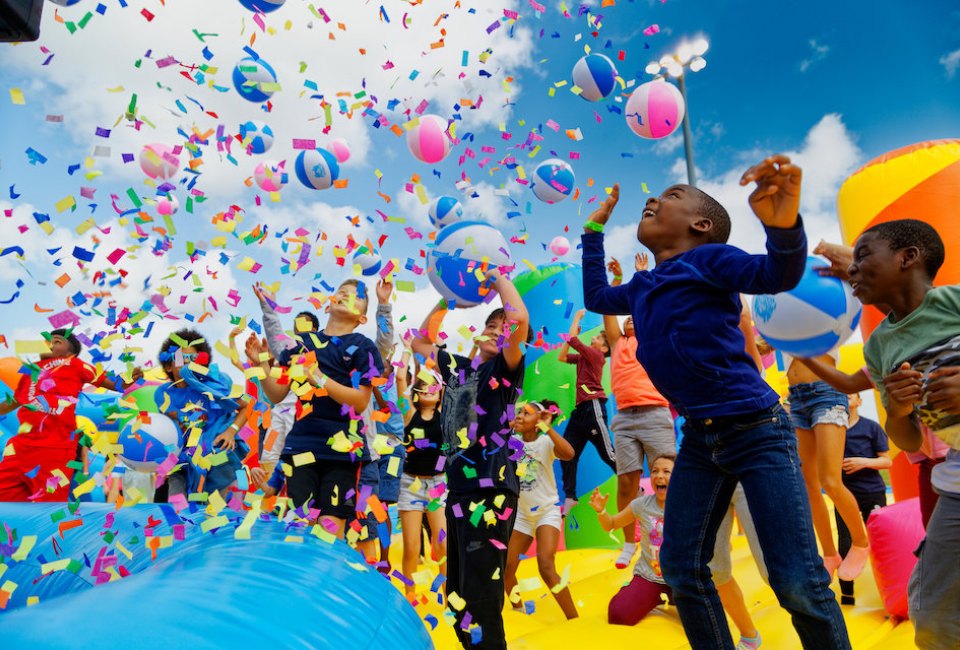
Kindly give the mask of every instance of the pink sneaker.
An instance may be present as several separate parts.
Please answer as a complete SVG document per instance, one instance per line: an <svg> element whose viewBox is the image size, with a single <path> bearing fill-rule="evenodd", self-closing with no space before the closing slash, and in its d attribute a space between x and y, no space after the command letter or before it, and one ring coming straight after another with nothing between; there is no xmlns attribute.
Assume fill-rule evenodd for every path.
<svg viewBox="0 0 960 650"><path fill-rule="evenodd" d="M830 577L831 581L832 581L835 574L843 561L839 554L835 554L835 555L823 557L823 564Z"/></svg>
<svg viewBox="0 0 960 650"><path fill-rule="evenodd" d="M853 545L850 549L843 561L840 565L837 574L840 579L848 581L852 581L858 577L864 570L869 557L869 546L865 547L861 547Z"/></svg>

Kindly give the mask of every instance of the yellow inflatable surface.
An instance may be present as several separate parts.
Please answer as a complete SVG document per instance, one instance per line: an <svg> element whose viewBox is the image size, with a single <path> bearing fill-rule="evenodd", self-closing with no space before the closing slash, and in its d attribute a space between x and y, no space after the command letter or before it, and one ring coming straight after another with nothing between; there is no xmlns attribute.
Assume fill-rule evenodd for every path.
<svg viewBox="0 0 960 650"><path fill-rule="evenodd" d="M675 608L667 606L658 608L636 626L630 627L608 625L606 618L608 602L620 587L631 579L631 569L616 570L613 561L619 552L610 550L581 549L557 553L557 570L562 574L569 569L569 586L580 613L580 619L567 621L547 589L540 584L522 593L523 599L535 603L533 614L514 612L508 603L504 612L506 636L511 649L534 650L573 648L578 650L640 647L638 643L651 644L659 650L689 648ZM772 650L789 650L802 648L788 614L780 608L773 592L761 579L743 536L733 538L733 573L741 587L755 623L763 638L763 647ZM854 650L890 650L914 648L912 624L891 619L884 611L869 567L855 583L857 605L842 607ZM443 650L460 648L453 630L443 616L443 607L438 603L436 594L425 592L416 608L428 628L437 621L431 633L436 648ZM535 557L521 562L518 577L522 586L526 579L538 578ZM400 565L399 544L395 544L391 554L394 568ZM736 642L735 626L729 621Z"/></svg>

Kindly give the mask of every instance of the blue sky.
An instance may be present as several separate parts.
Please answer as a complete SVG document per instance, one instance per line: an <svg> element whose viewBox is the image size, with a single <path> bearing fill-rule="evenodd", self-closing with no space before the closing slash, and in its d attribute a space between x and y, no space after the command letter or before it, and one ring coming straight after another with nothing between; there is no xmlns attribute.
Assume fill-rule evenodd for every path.
<svg viewBox="0 0 960 650"><path fill-rule="evenodd" d="M106 318L89 311L97 293L110 292L98 309L105 316L107 302L135 313L155 294L165 294L166 319L152 309L142 323L154 322L149 338L114 339L102 351L115 369L124 348L152 359L162 335L209 310L201 329L212 338L223 338L232 317L259 314L249 286L255 281L280 282L279 302L298 311L313 288L324 289L352 273L336 264L334 250L351 236L361 241L387 235L383 256L423 263L424 240L407 232L429 234L425 205L405 187L417 173L427 196L458 195L470 216L492 222L509 237L528 237L512 247L515 260L538 265L552 260L542 245L569 227L574 244L584 216L614 181L625 189L609 233L610 251L625 258L640 248L633 233L644 182L652 192L684 178L680 135L656 142L639 139L628 130L613 98L592 105L570 93L570 71L587 46L614 58L625 83L649 81L642 69L688 36L710 39L706 69L687 78L701 186L726 204L734 218L733 242L749 250L762 250L762 235L735 180L746 166L769 151L791 151L805 167L804 206L810 240L839 238L834 209L836 192L846 175L876 155L919 141L960 134L960 10L953 3L892 1L873 3L809 2L773 6L759 2L617 1L614 6L566 4L551 1L540 14L530 2L451 1L313 4L289 0L259 28L236 0L117 1L84 0L58 13L67 22L93 17L73 34L54 19L55 4L47 3L39 42L0 47L0 93L4 130L0 146L0 229L3 246L20 245L26 254L0 256L0 300L10 299L22 281L19 299L0 306L0 332L10 342L39 339L50 315L71 308L89 334L114 331ZM218 158L215 141L205 149L197 185L208 198L187 215L185 187L176 190L182 209L172 218L177 232L155 256L159 219L142 227L148 238L138 243L110 203L115 193L122 211L133 207L127 192L149 199L154 193L135 163L124 164L121 157L154 142L183 143L176 128L224 129L231 135L244 119L264 119L278 132L273 151L253 158L232 147L237 166ZM345 138L354 154L341 173L350 183L344 190L309 191L292 178L277 204L243 184L263 157L293 161L292 138L323 141ZM427 112L458 119L456 135L473 134L437 167L415 161L399 139L359 109L342 116L336 104L337 92L377 99L372 109L397 124L406 121L402 111L428 101ZM552 152L572 161L581 197L551 206L538 201L499 160L513 154L528 173ZM255 33L253 48L277 70L280 85L271 114L237 96L228 75ZM416 290L399 293L398 314L416 325L437 297L423 276L404 270L397 276ZM237 233L268 226L264 243L246 245L228 232L225 248L214 248L213 216L235 205L244 209ZM312 262L295 274L281 273L281 257L297 256L297 246L275 236L307 229ZM219 67L198 83L179 74L185 68L155 64L169 55L183 63ZM137 132L121 119L134 91L140 113L150 120ZM483 316L465 309L449 318L452 331ZM540 153L516 149L534 130L544 137ZM321 133L325 119L317 93L333 103L330 134ZM74 245L94 253L94 260L78 267ZM263 265L255 275L238 267L246 256ZM52 235L41 230L33 213L49 214ZM28 147L47 157L46 164L29 164ZM73 196L78 208L58 212L57 203ZM478 103L479 109L453 108L464 97ZM106 258L117 248L128 252L116 265ZM67 299L84 294L88 303L72 308ZM65 272L72 278L62 289L52 283ZM573 141L563 132L580 128L583 140ZM478 155L458 165L468 146ZM95 188L93 201L82 197L81 188ZM126 279L110 286L120 268ZM208 252L191 261L194 247ZM93 281L106 269L105 285ZM493 50L483 65L479 54Z"/></svg>

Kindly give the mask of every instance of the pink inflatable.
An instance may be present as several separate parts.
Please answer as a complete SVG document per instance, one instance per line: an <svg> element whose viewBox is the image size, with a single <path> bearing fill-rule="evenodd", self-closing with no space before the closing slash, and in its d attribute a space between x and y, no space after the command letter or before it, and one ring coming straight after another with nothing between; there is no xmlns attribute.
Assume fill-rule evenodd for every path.
<svg viewBox="0 0 960 650"><path fill-rule="evenodd" d="M913 553L925 535L922 523L918 498L911 498L874 511L868 519L867 530L870 547L870 558L874 576L884 607L889 614L904 619L908 618L908 598L907 591L909 578L917 560Z"/></svg>

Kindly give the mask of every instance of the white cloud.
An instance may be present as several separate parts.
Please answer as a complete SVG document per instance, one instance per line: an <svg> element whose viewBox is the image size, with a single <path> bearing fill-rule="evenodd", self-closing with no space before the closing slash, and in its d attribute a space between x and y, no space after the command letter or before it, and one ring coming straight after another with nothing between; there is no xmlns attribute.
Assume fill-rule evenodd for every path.
<svg viewBox="0 0 960 650"><path fill-rule="evenodd" d="M57 54L53 65L43 67L32 48L5 48L3 66L21 69L41 82L55 102L41 109L64 115L67 134L83 150L100 144L111 147L111 157L98 160L109 178L143 181L136 163L122 164L120 153L138 153L147 142L183 143L177 129L214 132L204 149L199 188L225 198L247 191L240 180L252 173L255 162L232 142L237 168L217 149L216 128L224 124L226 137L236 133L239 123L253 118L269 122L277 138L269 157L293 161L292 138L317 139L321 144L335 137L345 137L353 151L351 165L363 165L370 153L397 139L386 127L371 129L372 117L363 117L366 102L392 122L406 122L402 111L428 101L427 111L449 117L463 98L480 108L463 107L457 133L507 120L511 110L509 102L521 91L518 83L505 84L505 76L528 65L533 44L531 30L502 22L504 8L520 9L518 0L466 10L450 0L417 6L396 0L375 3L340 3L324 8L330 22L315 17L305 3L289 3L264 18L269 31L262 32L236 0L169 0L148 23L132 8L111 10L102 16L95 14L83 29L72 35L46 11L43 21L44 44ZM282 90L274 95L271 114L242 98L232 89L231 72L249 44L276 70ZM157 127L142 124L140 130L121 118L135 92L139 112ZM202 72L175 64L158 69L157 62L172 56L186 66L207 64L215 69ZM331 133L324 136L325 113L315 95L322 95L331 106ZM67 20L79 20L85 10L84 6L59 10ZM113 129L109 139L94 136L96 126ZM386 104L394 97L403 102L390 112ZM486 64L479 62L487 47L492 51ZM202 53L205 46L213 56L208 63ZM193 31L209 35L201 42ZM381 5L390 22L379 17ZM196 81L187 80L180 72L192 74ZM303 84L316 83L316 91Z"/></svg>
<svg viewBox="0 0 960 650"><path fill-rule="evenodd" d="M830 46L820 43L815 39L811 39L809 42L811 52L809 56L800 62L799 67L802 73L806 72L811 66L825 59L830 51Z"/></svg>
<svg viewBox="0 0 960 650"><path fill-rule="evenodd" d="M653 152L658 155L670 155L674 153L683 146L683 139L682 132L679 130L672 135L668 137L656 140L652 148Z"/></svg>
<svg viewBox="0 0 960 650"><path fill-rule="evenodd" d="M960 48L944 55L939 59L939 63L944 66L946 73L948 79L952 79L960 66Z"/></svg>
<svg viewBox="0 0 960 650"><path fill-rule="evenodd" d="M821 238L830 241L841 241L835 202L840 185L862 160L863 155L838 114L827 114L811 128L799 150L783 152L803 168L804 176L802 183L801 208L808 239L812 248ZM701 173L698 187L718 200L730 213L733 224L730 243L751 252L758 253L765 251L765 238L762 227L747 205L751 187L741 187L738 182L743 171L762 156L773 152L766 152L752 157L742 165L714 176L704 177ZM677 165L682 169L683 160L679 160Z"/></svg>

